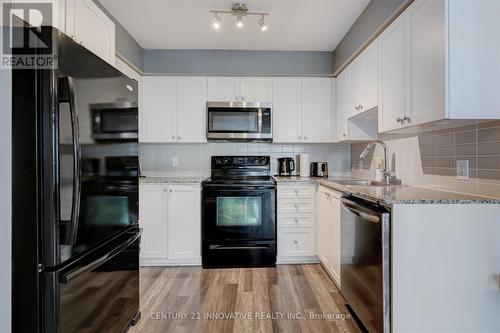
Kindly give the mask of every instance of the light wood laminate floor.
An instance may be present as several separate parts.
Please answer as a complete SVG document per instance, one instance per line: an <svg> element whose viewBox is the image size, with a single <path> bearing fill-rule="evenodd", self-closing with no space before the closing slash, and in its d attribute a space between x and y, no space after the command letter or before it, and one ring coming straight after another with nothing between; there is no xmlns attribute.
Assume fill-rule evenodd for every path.
<svg viewBox="0 0 500 333"><path fill-rule="evenodd" d="M350 316L339 291L319 264L309 265L281 265L275 268L204 269L198 267L141 267L141 306L142 318L138 324L129 331L134 333L175 332L298 332L360 332L355 320ZM311 314L317 316L311 320Z"/></svg>

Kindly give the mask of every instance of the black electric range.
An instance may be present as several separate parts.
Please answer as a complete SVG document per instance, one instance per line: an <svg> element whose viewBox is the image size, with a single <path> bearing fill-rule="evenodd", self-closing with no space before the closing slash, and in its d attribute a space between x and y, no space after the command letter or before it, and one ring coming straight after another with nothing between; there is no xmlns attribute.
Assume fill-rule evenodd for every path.
<svg viewBox="0 0 500 333"><path fill-rule="evenodd" d="M275 266L276 262L276 182L270 175L270 156L213 156L211 160L211 178L202 183L202 262L204 268L227 267L246 267Z"/></svg>

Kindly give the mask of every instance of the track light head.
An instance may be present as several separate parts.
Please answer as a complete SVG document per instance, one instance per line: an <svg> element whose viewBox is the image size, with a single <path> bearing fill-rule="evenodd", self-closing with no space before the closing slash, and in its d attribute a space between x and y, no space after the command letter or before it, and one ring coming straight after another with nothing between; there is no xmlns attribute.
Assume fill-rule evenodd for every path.
<svg viewBox="0 0 500 333"><path fill-rule="evenodd" d="M219 16L217 12L213 13L215 14L215 18L213 24L213 28L217 30L220 29L222 21L222 17Z"/></svg>
<svg viewBox="0 0 500 333"><path fill-rule="evenodd" d="M265 17L263 14L262 16L259 20L258 22L260 27L261 31L264 32L268 29L268 25L265 22Z"/></svg>

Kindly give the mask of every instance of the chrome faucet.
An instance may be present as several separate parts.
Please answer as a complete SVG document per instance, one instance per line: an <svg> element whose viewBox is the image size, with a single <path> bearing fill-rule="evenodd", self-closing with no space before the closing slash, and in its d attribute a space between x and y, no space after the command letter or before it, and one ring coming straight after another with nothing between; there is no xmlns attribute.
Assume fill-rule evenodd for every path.
<svg viewBox="0 0 500 333"><path fill-rule="evenodd" d="M396 179L396 175L395 172L391 171L388 166L388 152L387 154L388 149L386 144L383 141L377 140L369 143L362 153L361 154L359 159L364 160L371 150L378 144L379 144L383 147L384 151L384 162L383 179L382 183L387 185L390 184L394 184L398 183Z"/></svg>

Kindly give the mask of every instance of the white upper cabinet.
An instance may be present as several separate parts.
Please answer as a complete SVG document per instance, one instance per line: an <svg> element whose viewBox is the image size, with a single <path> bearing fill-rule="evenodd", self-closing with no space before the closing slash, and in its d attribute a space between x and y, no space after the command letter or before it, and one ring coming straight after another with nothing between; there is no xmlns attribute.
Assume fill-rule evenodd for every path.
<svg viewBox="0 0 500 333"><path fill-rule="evenodd" d="M333 81L329 78L304 78L302 84L302 107L303 137L303 142L332 142L332 90L331 85Z"/></svg>
<svg viewBox="0 0 500 333"><path fill-rule="evenodd" d="M379 36L379 130L383 132L432 123L439 120L470 119L500 119L500 102L497 89L491 88L500 86L500 40L497 35L500 30L500 1L482 0L473 1L459 0L454 1L438 0L415 0L403 13L400 17Z"/></svg>
<svg viewBox="0 0 500 333"><path fill-rule="evenodd" d="M349 112L351 106L350 99L350 71L344 70L338 75L336 84L337 88L337 106L336 110L337 126L337 137L336 141L343 141L348 140L348 119L350 115Z"/></svg>
<svg viewBox="0 0 500 333"><path fill-rule="evenodd" d="M417 0L408 9L405 15L405 32L406 68L405 97L405 125L421 124L444 118L446 113L444 109L445 87L444 59L445 51L444 8L444 1L428 0Z"/></svg>
<svg viewBox="0 0 500 333"><path fill-rule="evenodd" d="M216 102L227 101L235 101L240 100L240 79L236 77L208 77L208 101Z"/></svg>
<svg viewBox="0 0 500 333"><path fill-rule="evenodd" d="M208 77L208 101L237 101L260 102L272 102L272 98L273 94L272 89L272 78L248 77Z"/></svg>
<svg viewBox="0 0 500 333"><path fill-rule="evenodd" d="M113 65L115 64L115 23L91 0L68 0L63 3L60 1L60 5L65 7L65 17L59 17L59 28L69 36L75 39L75 41L81 44L104 60ZM59 16L62 16L62 10L59 10Z"/></svg>
<svg viewBox="0 0 500 333"><path fill-rule="evenodd" d="M207 90L207 77L178 77L177 82L177 141L184 142L206 142L206 112Z"/></svg>
<svg viewBox="0 0 500 333"><path fill-rule="evenodd" d="M448 26L448 55L449 102L447 111L449 118L464 119L500 119L500 100L498 92L500 85L500 1L490 0L478 0L472 1L455 0L447 2Z"/></svg>
<svg viewBox="0 0 500 333"><path fill-rule="evenodd" d="M273 80L273 140L276 142L297 142L301 141L302 131L302 80L299 78L277 78Z"/></svg>
<svg viewBox="0 0 500 333"><path fill-rule="evenodd" d="M378 106L378 45L376 40L362 52L364 68L363 93L361 105L362 105L361 111L366 111Z"/></svg>
<svg viewBox="0 0 500 333"><path fill-rule="evenodd" d="M373 42L350 64L346 70L350 72L350 90L351 92L349 110L349 115L352 116L374 108L378 105L378 97L377 92L378 82L377 43Z"/></svg>
<svg viewBox="0 0 500 333"><path fill-rule="evenodd" d="M403 126L402 118L404 117L405 97L405 34L404 17L399 17L379 36L378 41L379 57L378 55L379 69L379 96L378 100L379 104L379 132L382 132L399 128Z"/></svg>
<svg viewBox="0 0 500 333"><path fill-rule="evenodd" d="M206 142L206 109L207 81L206 77L176 77L154 76L143 76L141 80L139 101L140 105L139 112L140 133L139 135L141 142Z"/></svg>
<svg viewBox="0 0 500 333"><path fill-rule="evenodd" d="M257 78L242 78L240 81L240 98L245 101L250 102L273 102L273 82L271 78Z"/></svg>
<svg viewBox="0 0 500 333"><path fill-rule="evenodd" d="M141 94L139 101L139 110L140 139L144 142L175 142L177 139L177 81L175 77L149 76L142 76L140 87Z"/></svg>

